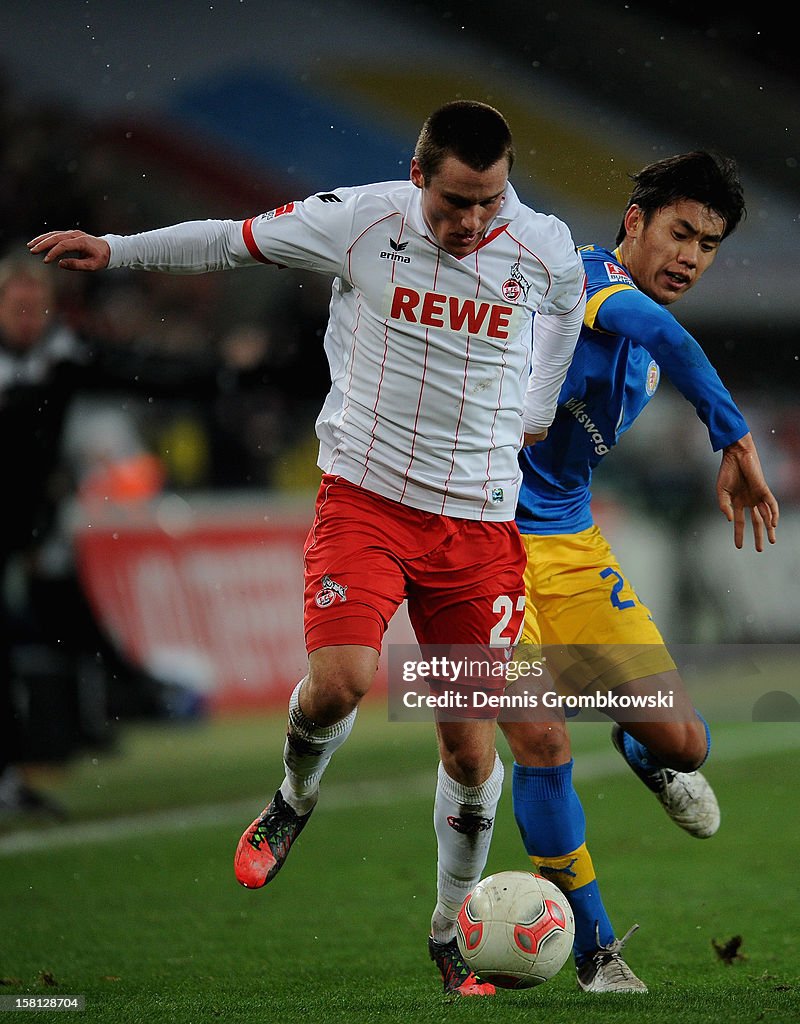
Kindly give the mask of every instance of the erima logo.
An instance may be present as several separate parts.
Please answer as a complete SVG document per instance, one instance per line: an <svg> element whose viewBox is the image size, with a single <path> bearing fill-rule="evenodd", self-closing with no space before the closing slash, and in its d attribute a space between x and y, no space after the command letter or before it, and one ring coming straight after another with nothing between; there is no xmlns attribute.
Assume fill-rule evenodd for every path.
<svg viewBox="0 0 800 1024"><path fill-rule="evenodd" d="M394 251L382 251L379 258L397 262L401 262L408 265L411 261L410 257L402 255L403 251L407 248L408 242L400 243L389 237L390 248Z"/></svg>
<svg viewBox="0 0 800 1024"><path fill-rule="evenodd" d="M597 455L605 455L610 451L610 447L605 440L601 432L585 410L587 406L585 402L572 398L567 401L564 406L584 428L590 436L594 446L594 450Z"/></svg>
<svg viewBox="0 0 800 1024"><path fill-rule="evenodd" d="M321 202L326 203L340 203L342 202L341 198L337 196L333 193L326 193L322 194L319 194L316 196Z"/></svg>

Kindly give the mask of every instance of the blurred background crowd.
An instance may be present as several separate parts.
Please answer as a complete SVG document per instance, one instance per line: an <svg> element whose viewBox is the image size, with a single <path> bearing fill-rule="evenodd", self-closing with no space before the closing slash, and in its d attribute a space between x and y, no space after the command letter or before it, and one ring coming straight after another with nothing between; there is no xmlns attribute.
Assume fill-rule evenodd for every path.
<svg viewBox="0 0 800 1024"><path fill-rule="evenodd" d="M177 670L159 675L107 621L89 583L101 569L81 562L78 539L103 522L156 529L158 503L177 496L189 513L201 507L230 528L286 510L301 525L310 518L317 479L314 420L329 383L322 346L330 282L284 269L186 277L124 272L84 276L33 267L24 242L51 227L127 233L191 218L248 216L321 189L406 175L416 133L428 110L457 95L486 100L505 111L520 151L512 180L528 203L566 219L577 242L612 243L627 194L629 173L658 157L689 148L715 148L737 157L744 178L749 217L724 247L713 270L677 313L707 351L750 421L768 478L783 507L779 551L738 553L713 500L717 457L693 412L666 382L640 423L602 467L594 487L599 518L668 639L686 643L794 642L800 632L800 420L798 416L797 245L800 240L798 106L800 85L794 57L768 7L747 16L717 5L561 3L526 5L491 16L478 4L232 2L5 4L0 20L0 421L8 525L4 550L5 632L13 714L27 723L23 749L7 760L58 759L82 744L107 742L110 720L131 715L191 715L204 701L188 701Z"/></svg>

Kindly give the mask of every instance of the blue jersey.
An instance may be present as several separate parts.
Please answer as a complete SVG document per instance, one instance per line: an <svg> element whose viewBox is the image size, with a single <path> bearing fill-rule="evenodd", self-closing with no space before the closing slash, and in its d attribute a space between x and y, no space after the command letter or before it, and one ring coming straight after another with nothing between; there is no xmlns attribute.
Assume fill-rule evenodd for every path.
<svg viewBox="0 0 800 1024"><path fill-rule="evenodd" d="M516 517L521 533L555 534L580 532L592 525L590 482L594 469L643 410L657 389L662 368L676 388L691 402L707 428L715 451L748 434L747 424L698 343L667 310L639 291L616 253L596 246L587 246L580 249L587 275L587 309L575 353L559 397L557 414L545 440L519 453L523 477Z"/></svg>

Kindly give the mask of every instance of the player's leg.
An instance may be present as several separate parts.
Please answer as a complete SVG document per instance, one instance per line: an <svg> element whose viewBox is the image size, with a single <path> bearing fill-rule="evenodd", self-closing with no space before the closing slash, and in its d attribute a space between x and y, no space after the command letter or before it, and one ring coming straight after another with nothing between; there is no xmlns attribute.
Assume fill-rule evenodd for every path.
<svg viewBox="0 0 800 1024"><path fill-rule="evenodd" d="M641 713L625 714L611 709L610 716L619 722L637 743L641 750L643 763L651 762L661 768L670 768L677 772L692 772L700 768L707 759L710 748L710 730L705 720L695 707L677 668L626 680L613 687L614 695L621 698L648 699L654 706ZM660 709L656 706L659 700L669 701L669 706ZM630 664L625 671L629 673L636 671L635 664Z"/></svg>
<svg viewBox="0 0 800 1024"><path fill-rule="evenodd" d="M481 876L488 855L497 807L502 791L504 769L495 749L495 728L493 720L465 722L439 721L436 726L440 753L434 810L434 825L439 853L438 868L437 904L432 917L431 934L438 941L448 941L455 936L457 915L463 902Z"/></svg>
<svg viewBox="0 0 800 1024"><path fill-rule="evenodd" d="M493 995L493 986L481 982L462 961L456 942L456 919L464 899L481 878L486 863L503 782L503 767L495 749L495 712L483 718L436 715L440 757L434 806L434 825L437 841L437 900L431 919L430 954L442 974L445 991L462 995ZM430 558L411 567L409 614L423 652L429 647L449 651L451 657L503 664L521 627L524 599L521 572L525 559L514 524L485 524L464 522ZM502 693L502 678L497 685Z"/></svg>
<svg viewBox="0 0 800 1024"><path fill-rule="evenodd" d="M649 611L632 588L599 530L595 527L582 533L554 538L527 538L540 546L540 554L547 557L547 543L560 542L573 564L571 570L560 574L567 582L560 599L550 603L548 610L548 628L556 643L570 646L554 650L555 659L563 658L561 678L573 691L607 692L618 698L648 699L653 706L635 710L609 709L608 714L622 727L613 729L614 744L637 775L654 792L672 819L691 834L700 837L712 836L719 824L719 810L714 793L704 776L696 770L707 758L710 744L708 725L695 708ZM565 667L567 650L573 662Z"/></svg>
<svg viewBox="0 0 800 1024"><path fill-rule="evenodd" d="M464 962L457 945L455 924L461 905L482 875L488 855L498 803L502 792L503 766L494 748L494 721L437 722L440 751L433 819L437 843L437 899L431 920L429 952L442 975L445 992L466 996L494 994L494 987L478 979Z"/></svg>
<svg viewBox="0 0 800 1024"><path fill-rule="evenodd" d="M565 729L563 749L557 750L553 726L547 728L547 735L534 723L515 722L502 724L514 757L512 790L514 813L526 851L536 871L555 883L565 895L573 911L576 932L573 950L578 983L583 990L595 993L647 992L647 988L619 954L631 932L617 940L602 898L592 859L586 843L586 823L582 804L573 784L573 765Z"/></svg>
<svg viewBox="0 0 800 1024"><path fill-rule="evenodd" d="M573 949L579 985L590 992L646 992L646 987L619 955L619 947L601 893L587 842L585 812L573 782L573 765L570 740L563 714L559 709L544 709L540 706L523 713L502 713L498 720L514 758L512 785L513 810L523 843L535 870L555 883L565 895L573 911L576 931ZM548 544L536 545L541 538L522 537L529 555L525 573L527 599L523 634L517 657L534 662L541 653L539 642L543 628L550 637L547 614L563 585L559 580L559 564L575 565L572 552L564 564L562 552L547 538Z"/></svg>
<svg viewBox="0 0 800 1024"><path fill-rule="evenodd" d="M618 712L611 713L617 722L612 731L612 741L630 768L655 795L671 819L695 838L708 838L715 834L720 825L720 809L712 787L700 769L710 752L710 730L704 718L695 708L677 671L672 671L630 680L614 688L614 694L619 696L648 697L655 702L660 696L668 695L672 705L662 717L651 717L652 712L648 711L648 719L643 721Z"/></svg>
<svg viewBox="0 0 800 1024"><path fill-rule="evenodd" d="M244 887L259 888L273 879L285 861L290 849L306 824L318 798L320 780L334 752L344 743L354 724L358 704L373 682L385 626L404 597L404 580L393 553L387 547L387 537L394 536L385 519L391 508L375 513L374 496L350 485L342 486L326 477L320 490L315 517L305 548L305 628L309 662L308 675L294 688L289 701L287 733L284 749L284 778L270 803L241 836L235 856L235 876Z"/></svg>
<svg viewBox="0 0 800 1024"><path fill-rule="evenodd" d="M298 815L306 815L317 802L320 780L335 750L344 743L354 724L358 704L371 685L378 665L378 652L371 647L351 644L318 649L309 654L309 674L296 686L290 697L287 732L284 750L285 779L279 789L285 801Z"/></svg>

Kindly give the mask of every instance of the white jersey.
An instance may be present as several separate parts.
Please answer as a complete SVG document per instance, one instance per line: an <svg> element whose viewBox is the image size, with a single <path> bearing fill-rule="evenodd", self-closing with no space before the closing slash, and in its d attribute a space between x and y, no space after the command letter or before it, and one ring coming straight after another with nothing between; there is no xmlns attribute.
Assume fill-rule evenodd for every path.
<svg viewBox="0 0 800 1024"><path fill-rule="evenodd" d="M331 372L331 388L317 421L320 468L390 499L433 513L469 519L513 520L521 475L517 458L522 439L522 407L531 364L532 313L567 313L582 299L584 271L567 228L561 221L523 206L509 185L499 214L474 253L459 259L436 246L422 216L421 191L409 181L340 189L294 202L243 222L204 222L132 236L106 236L112 249L110 265L193 272L261 261L334 275L325 348Z"/></svg>

